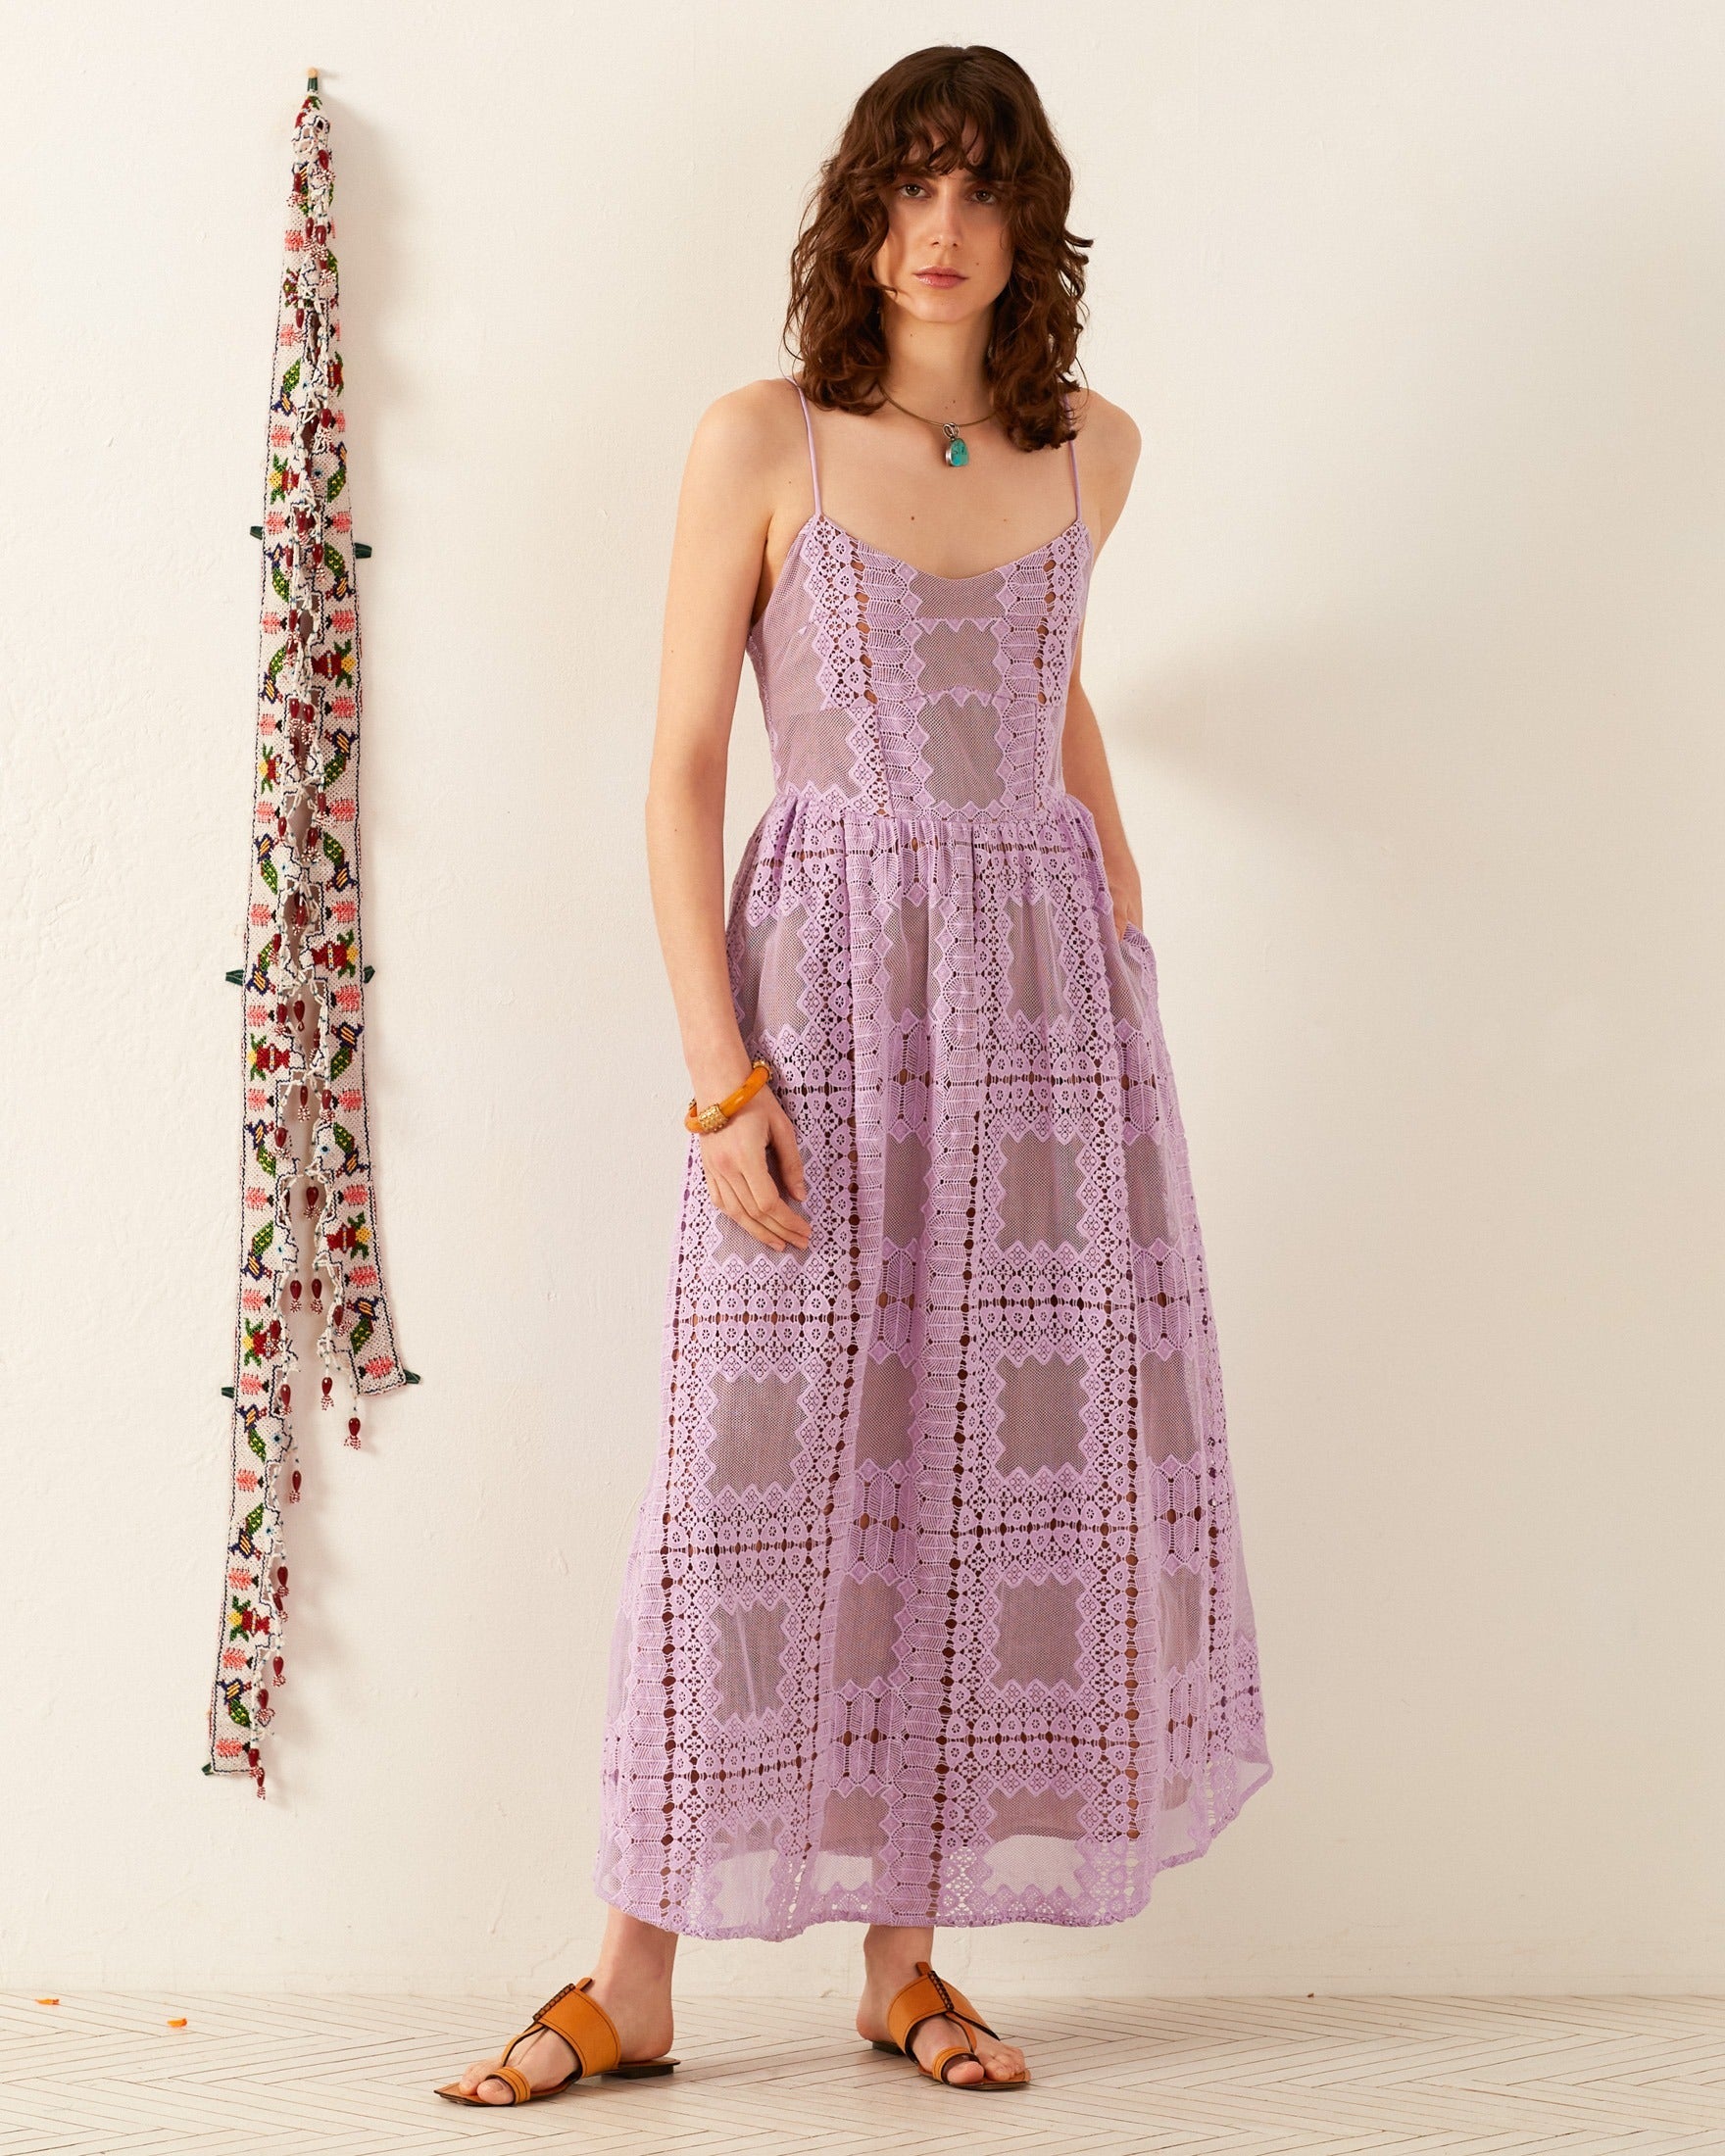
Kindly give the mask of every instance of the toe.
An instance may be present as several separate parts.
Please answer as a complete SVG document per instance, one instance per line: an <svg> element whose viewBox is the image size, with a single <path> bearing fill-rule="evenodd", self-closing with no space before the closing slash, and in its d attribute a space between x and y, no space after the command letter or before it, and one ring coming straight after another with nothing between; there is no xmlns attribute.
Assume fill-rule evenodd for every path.
<svg viewBox="0 0 1725 2156"><path fill-rule="evenodd" d="M951 2082L961 2084L973 2084L985 2078L983 2065L978 2059L962 2058L951 2063L947 2068L945 2078Z"/></svg>
<svg viewBox="0 0 1725 2156"><path fill-rule="evenodd" d="M506 2083L496 2078L493 2070L498 2061L491 2059L471 2064L460 2077L455 2085L463 2094L487 2102L509 2101L514 2093Z"/></svg>

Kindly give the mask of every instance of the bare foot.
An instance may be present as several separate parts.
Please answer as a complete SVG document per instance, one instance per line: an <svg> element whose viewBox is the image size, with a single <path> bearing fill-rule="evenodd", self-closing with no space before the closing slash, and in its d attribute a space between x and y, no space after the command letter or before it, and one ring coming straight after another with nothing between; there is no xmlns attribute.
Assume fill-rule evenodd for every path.
<svg viewBox="0 0 1725 2156"><path fill-rule="evenodd" d="M855 2022L860 2035L871 2041L889 2041L888 2009L894 1996L916 1977L915 1961L932 1959L933 1932L892 1927L871 1927L864 1940L865 1980ZM954 2083L972 2084L984 2080L1007 2081L1027 2072L1027 2062L1022 2050L940 2014L922 2023L911 2039L912 2052L926 2067L942 2049L973 2043L977 2060L961 2059L950 2065L946 2078Z"/></svg>
<svg viewBox="0 0 1725 2156"><path fill-rule="evenodd" d="M623 2063L656 2059L669 2051L674 2038L671 1983L676 1937L613 1910L587 1995L609 2016L616 2030ZM570 2045L555 2032L540 2026L515 2045L507 2062L522 2074L536 2093L565 2080L577 2063ZM461 2091L492 2105L513 2102L513 2090L492 2071L501 2061L500 2053L468 2066L456 2084Z"/></svg>

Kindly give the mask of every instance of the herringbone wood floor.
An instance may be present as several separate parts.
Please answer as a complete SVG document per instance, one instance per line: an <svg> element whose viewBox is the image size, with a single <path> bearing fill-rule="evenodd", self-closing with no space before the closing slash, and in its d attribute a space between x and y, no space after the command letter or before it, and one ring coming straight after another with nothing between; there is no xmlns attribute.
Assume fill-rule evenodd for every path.
<svg viewBox="0 0 1725 2156"><path fill-rule="evenodd" d="M813 2156L813 2152L1057 2152L1061 2156L1592 2156L1725 2150L1725 1999L1362 1997L1001 2002L1001 2026L1031 2052L1035 2084L982 2103L944 2089L853 2037L845 2000L681 2000L675 2076L642 2083L597 2082L554 2101L493 2115L444 2104L430 2090L528 2018L476 1999L66 1993L55 2007L0 1993L0 2156L419 2156L419 2152L531 2146L675 2156Z"/></svg>

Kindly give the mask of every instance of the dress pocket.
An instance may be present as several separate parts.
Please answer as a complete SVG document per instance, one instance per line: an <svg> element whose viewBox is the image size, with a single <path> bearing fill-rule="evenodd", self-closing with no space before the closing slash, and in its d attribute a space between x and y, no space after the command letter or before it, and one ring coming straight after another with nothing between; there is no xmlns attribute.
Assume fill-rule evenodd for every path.
<svg viewBox="0 0 1725 2156"><path fill-rule="evenodd" d="M1157 963L1154 949L1145 931L1137 924L1129 921L1119 938L1121 948L1132 954L1141 961L1153 987L1157 981Z"/></svg>

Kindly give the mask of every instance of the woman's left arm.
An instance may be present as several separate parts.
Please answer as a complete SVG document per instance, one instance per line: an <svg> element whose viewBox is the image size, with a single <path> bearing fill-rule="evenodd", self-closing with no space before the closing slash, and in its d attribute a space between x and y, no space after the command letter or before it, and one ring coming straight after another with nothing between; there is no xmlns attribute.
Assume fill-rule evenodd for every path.
<svg viewBox="0 0 1725 2156"><path fill-rule="evenodd" d="M1097 827L1112 905L1116 936L1122 933L1128 921L1142 928L1142 896L1139 874L1123 829L1106 751L1095 711L1083 690L1079 670L1082 643L1082 629L1074 655L1061 740L1061 758L1065 790L1083 803Z"/></svg>
<svg viewBox="0 0 1725 2156"><path fill-rule="evenodd" d="M1081 684L1082 624L1072 660L1061 752L1064 787L1089 809L1099 836L1117 936L1129 922L1142 929L1142 898L1139 874L1126 838L1096 713ZM1127 412L1086 389L1078 414L1077 452L1094 556L1122 514L1132 483L1142 446L1140 431Z"/></svg>

